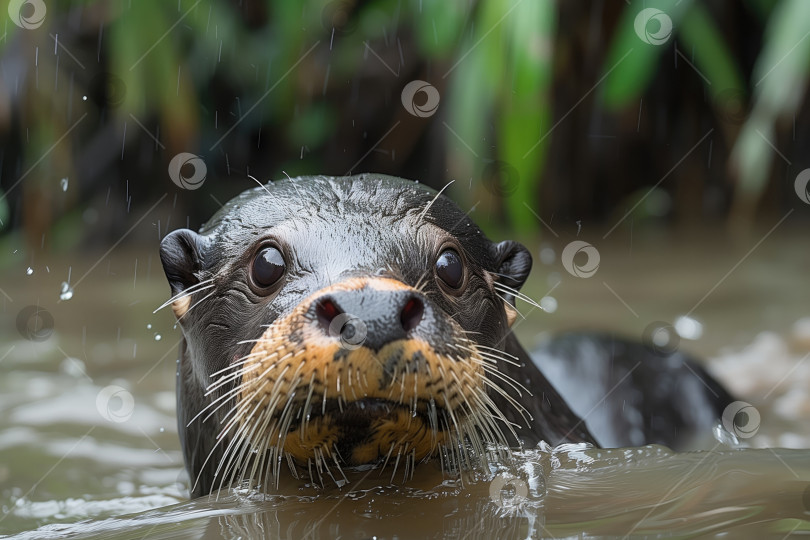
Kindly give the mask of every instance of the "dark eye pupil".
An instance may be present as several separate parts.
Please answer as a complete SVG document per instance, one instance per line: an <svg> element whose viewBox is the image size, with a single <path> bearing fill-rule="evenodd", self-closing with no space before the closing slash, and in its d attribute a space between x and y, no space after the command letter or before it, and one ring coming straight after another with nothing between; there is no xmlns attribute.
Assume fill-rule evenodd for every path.
<svg viewBox="0 0 810 540"><path fill-rule="evenodd" d="M256 256L252 264L252 276L255 283L261 287L267 287L277 282L283 276L286 266L283 258L279 250L273 247L268 247L259 252Z"/></svg>
<svg viewBox="0 0 810 540"><path fill-rule="evenodd" d="M436 274L449 286L455 289L461 286L463 279L463 266L460 255L455 250L445 250L440 255L436 263Z"/></svg>

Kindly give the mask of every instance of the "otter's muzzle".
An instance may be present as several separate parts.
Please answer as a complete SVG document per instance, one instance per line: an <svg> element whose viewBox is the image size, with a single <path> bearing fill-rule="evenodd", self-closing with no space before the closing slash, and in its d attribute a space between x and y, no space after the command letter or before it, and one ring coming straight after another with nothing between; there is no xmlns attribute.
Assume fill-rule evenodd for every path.
<svg viewBox="0 0 810 540"><path fill-rule="evenodd" d="M352 278L319 290L269 326L241 366L236 417L247 442L256 451L266 450L278 457L284 455L298 463L322 464L326 456L350 465L372 463L402 454L415 463L438 451L441 446L475 438L481 421L488 422L490 402L485 392L485 362L459 325L431 305L419 290L392 278ZM482 429L493 430L488 423Z"/></svg>

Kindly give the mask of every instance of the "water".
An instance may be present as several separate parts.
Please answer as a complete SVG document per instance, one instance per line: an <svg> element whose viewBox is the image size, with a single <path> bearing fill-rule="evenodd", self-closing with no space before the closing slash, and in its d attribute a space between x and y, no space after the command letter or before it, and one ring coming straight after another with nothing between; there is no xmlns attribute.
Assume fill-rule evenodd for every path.
<svg viewBox="0 0 810 540"><path fill-rule="evenodd" d="M118 250L104 260L100 253L11 261L0 276L0 448L0 533L27 538L212 538L251 537L288 538L502 538L604 536L686 536L775 537L810 532L810 431L810 325L806 250L795 250L797 238L787 234L762 244L690 316L695 322L681 321L697 340L681 339L680 346L710 359L709 368L739 397L756 407L762 418L754 436L720 444L709 433L700 452L675 454L661 447L606 450L573 447L528 449L509 467L463 482L443 476L433 463L418 468L416 478L404 484L376 472L351 472L348 486L317 489L288 481L271 497L242 492L188 502L174 413L174 373L178 333L169 310L151 313L169 294L154 252ZM678 321L738 262L759 238L718 252L710 237L678 241L663 251L660 238L635 238L629 257L601 246L603 263L594 279L569 278L556 262L538 264L527 292L535 298L544 298L556 279L563 282L550 293L557 305L554 313L533 312L517 330L528 347L541 330L583 327L618 329L638 339L651 321ZM18 317L29 305L34 318L20 331ZM72 298L62 298L67 275ZM699 268L683 262L701 260Z"/></svg>
<svg viewBox="0 0 810 540"><path fill-rule="evenodd" d="M463 485L458 481L441 481L441 472L426 465L407 486L382 482L376 471L349 473L349 487L320 489L291 484L282 485L276 495L259 495L245 491L179 503L167 494L113 499L101 505L79 499L39 505L24 502L13 511L17 514L39 514L60 519L85 517L88 512L96 512L93 519L71 524L51 524L17 538L251 538L392 538L520 538L576 536L582 529L593 535L620 536L648 536L664 530L674 535L708 535L725 532L737 536L784 536L790 533L810 533L810 458L801 450L729 450L718 447L711 451L674 454L666 448L653 446L631 449L599 450L580 445L562 445L555 449L547 447L519 453L516 474L500 473L493 478ZM161 505L158 509L133 512L148 505ZM114 517L123 510L129 511L125 516Z"/></svg>

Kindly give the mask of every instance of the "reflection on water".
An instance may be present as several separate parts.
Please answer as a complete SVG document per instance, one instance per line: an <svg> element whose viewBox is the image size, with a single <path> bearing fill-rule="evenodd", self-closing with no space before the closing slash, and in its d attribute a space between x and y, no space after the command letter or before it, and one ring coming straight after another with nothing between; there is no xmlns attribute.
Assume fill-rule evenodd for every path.
<svg viewBox="0 0 810 540"><path fill-rule="evenodd" d="M534 449L518 456L517 467L459 485L428 463L408 485L389 485L388 477L356 472L349 487L319 492L290 483L278 496L265 498L243 493L189 502L175 424L174 377L178 332L168 311L152 312L169 293L152 253L116 251L63 298L65 277L85 274L97 261L92 257L17 262L4 271L0 286L11 297L0 300L0 533L24 537L173 538L271 537L354 538L503 538L595 536L713 535L725 530L733 537L775 537L810 532L810 451L769 449L764 446L810 447L810 336L807 250L794 249L798 240L788 235L766 241L718 285L758 239L720 252L709 238L671 243L663 251L659 239L635 237L630 254L602 246L602 264L594 279L576 279L540 257L528 293L539 300L553 287L555 313L533 312L516 330L530 348L540 329L594 328L618 330L638 339L652 321L675 321L715 288L691 316L702 324L703 334L697 341L682 340L680 347L712 360L707 367L741 399L752 403L762 415L757 435L740 441L751 448L733 449L709 439L710 451L674 454L663 448L592 450L572 447ZM35 328L27 338L17 330L17 317L29 305L44 307L53 319L52 333Z"/></svg>
<svg viewBox="0 0 810 540"><path fill-rule="evenodd" d="M724 531L736 536L783 536L791 532L810 532L810 456L799 450L721 450L719 443L714 450L677 454L657 446L628 449L600 450L581 445L545 446L516 455L519 466L512 474L500 473L490 481L481 480L463 485L457 481L441 480L441 471L425 466L408 486L384 485L377 472L348 472L351 488L318 490L292 484L280 486L280 494L268 496L246 493L230 494L171 505L122 517L86 521L69 525L48 525L18 538L207 538L396 538L504 538L567 537L586 530L590 535L645 536L663 532L676 535L702 535ZM120 509L112 504L105 513Z"/></svg>

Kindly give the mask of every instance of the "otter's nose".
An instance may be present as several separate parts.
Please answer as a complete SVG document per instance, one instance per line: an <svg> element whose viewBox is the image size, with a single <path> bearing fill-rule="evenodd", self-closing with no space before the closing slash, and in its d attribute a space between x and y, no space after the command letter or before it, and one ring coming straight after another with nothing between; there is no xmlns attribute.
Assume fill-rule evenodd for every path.
<svg viewBox="0 0 810 540"><path fill-rule="evenodd" d="M422 321L425 309L425 305L419 294L408 290L377 290L369 287L359 290L337 291L328 293L315 300L312 308L324 333L350 343L376 350L391 342L406 338Z"/></svg>

